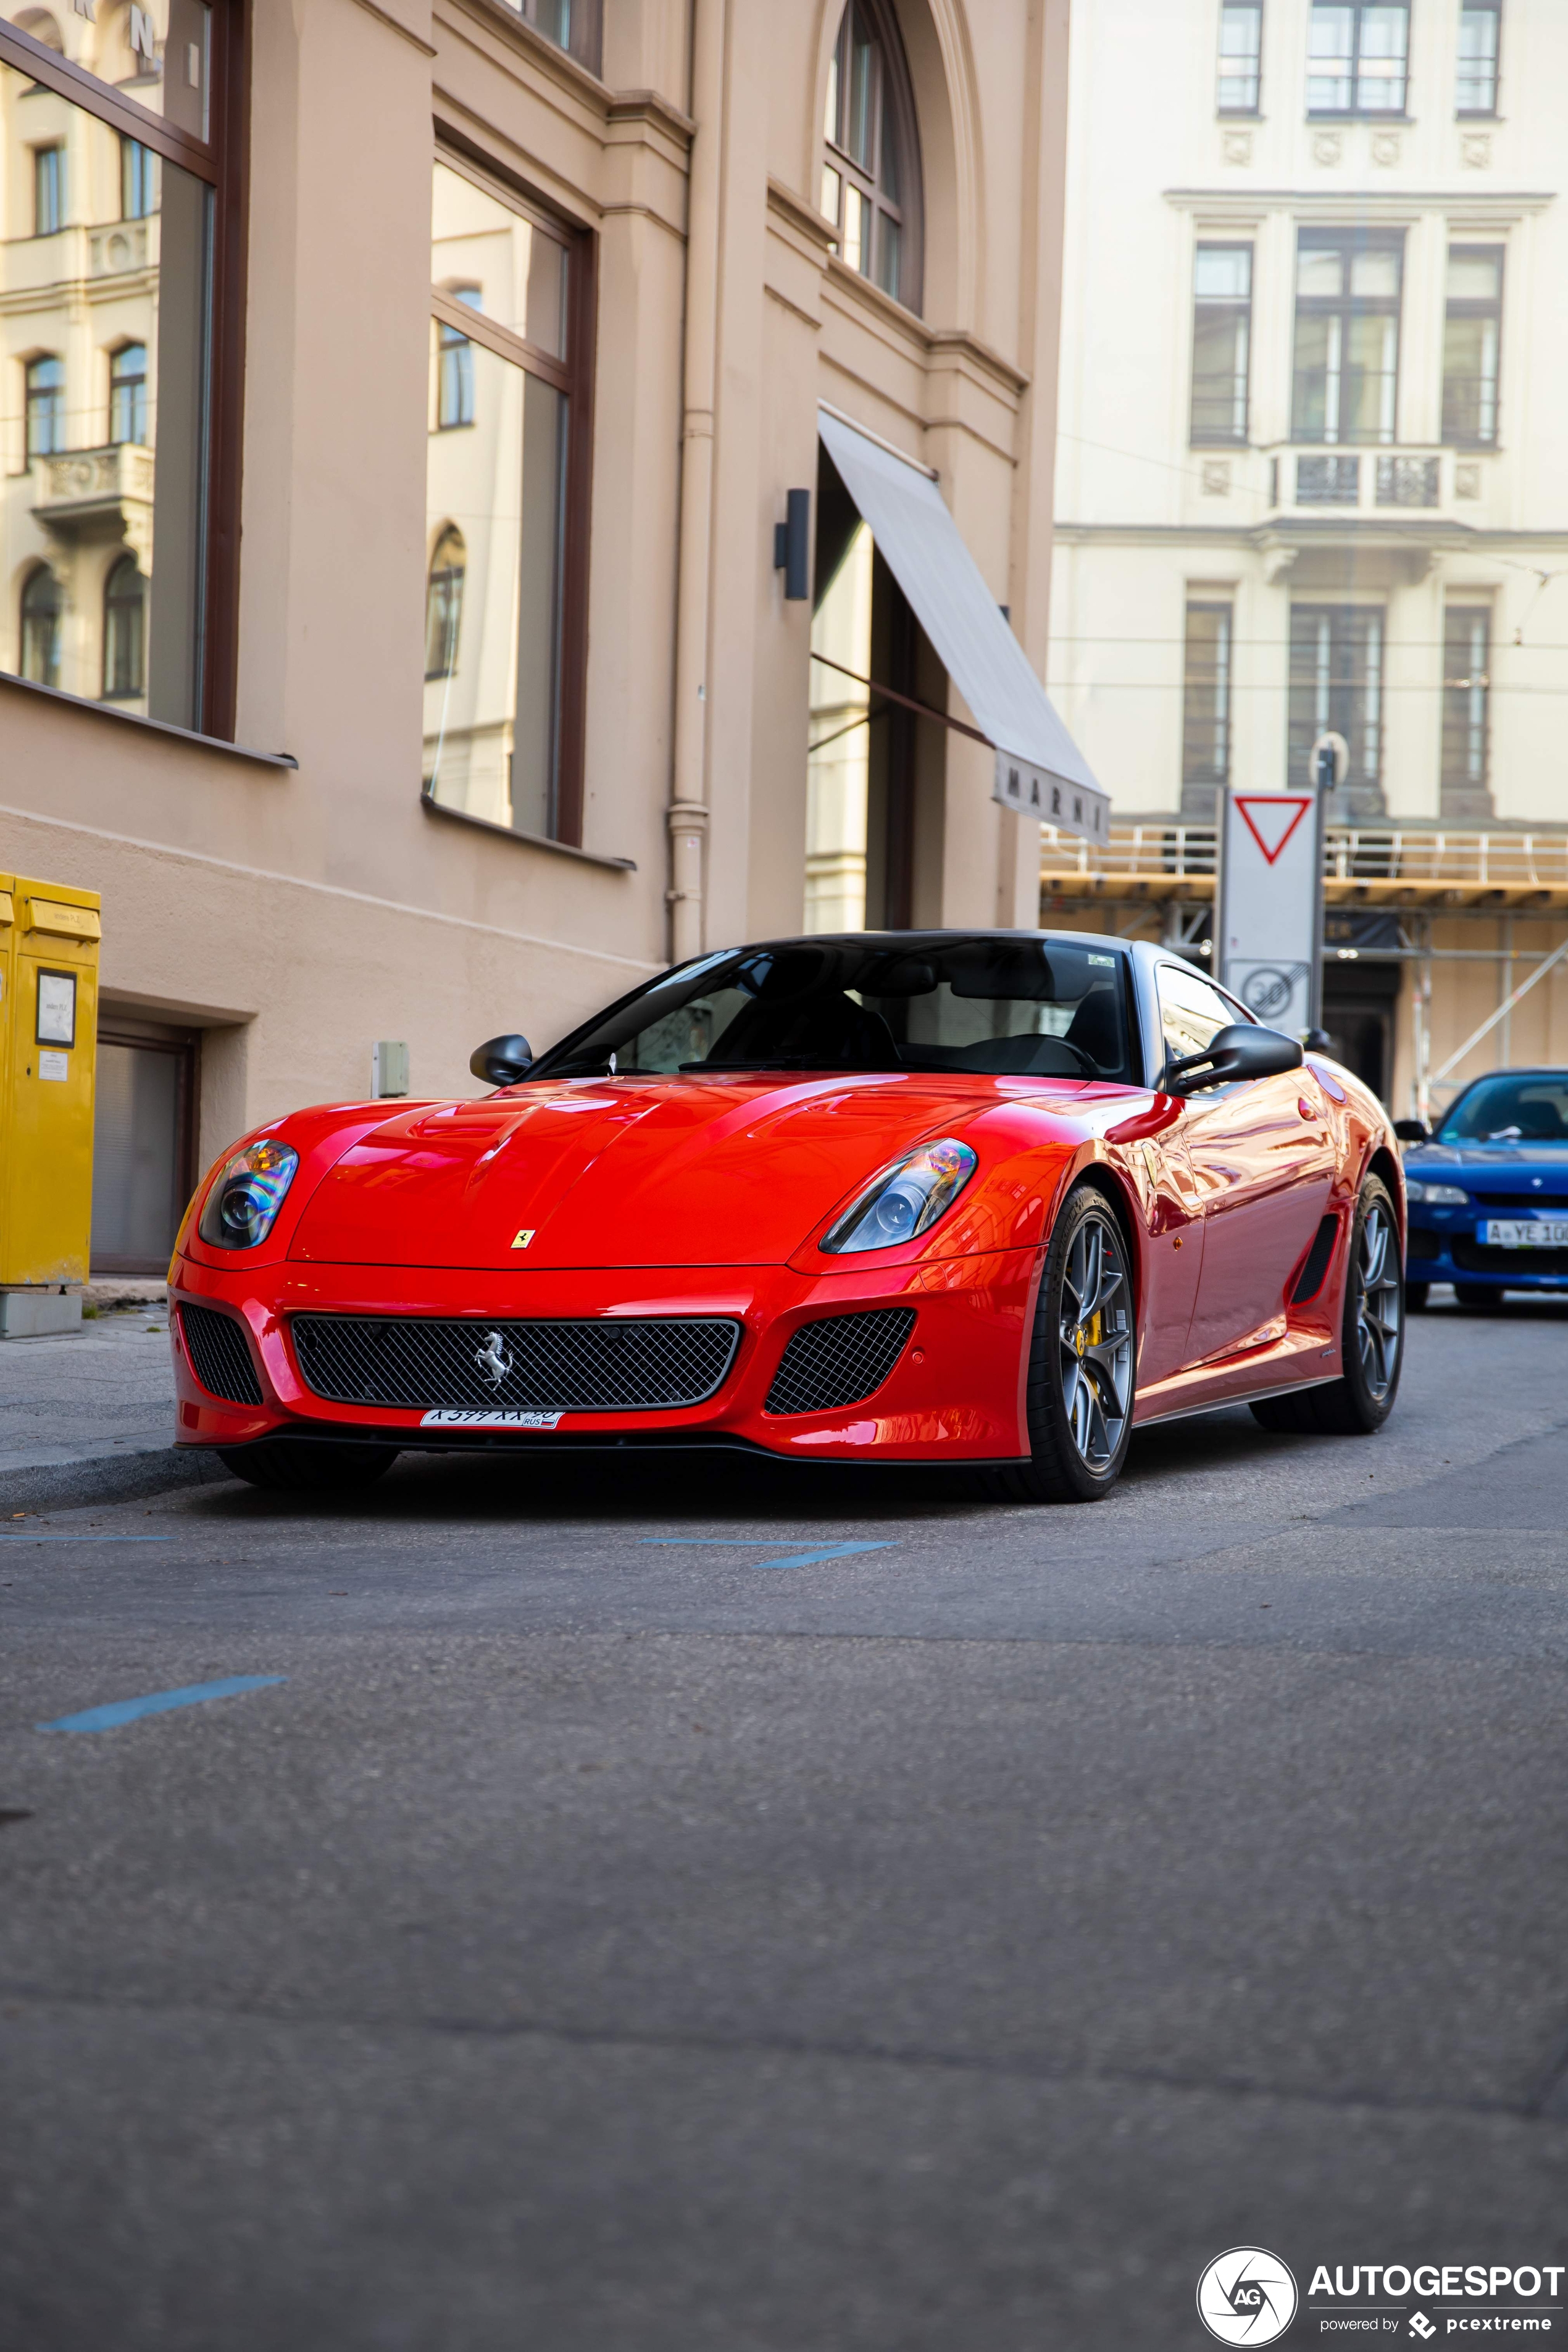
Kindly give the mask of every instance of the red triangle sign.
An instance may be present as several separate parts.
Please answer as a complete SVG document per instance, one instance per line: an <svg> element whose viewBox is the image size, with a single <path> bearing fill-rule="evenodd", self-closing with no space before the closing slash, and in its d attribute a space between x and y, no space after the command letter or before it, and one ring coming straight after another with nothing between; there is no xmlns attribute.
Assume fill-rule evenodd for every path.
<svg viewBox="0 0 1568 2352"><path fill-rule="evenodd" d="M1311 804L1311 795L1236 796L1236 805L1270 867L1276 862Z"/></svg>

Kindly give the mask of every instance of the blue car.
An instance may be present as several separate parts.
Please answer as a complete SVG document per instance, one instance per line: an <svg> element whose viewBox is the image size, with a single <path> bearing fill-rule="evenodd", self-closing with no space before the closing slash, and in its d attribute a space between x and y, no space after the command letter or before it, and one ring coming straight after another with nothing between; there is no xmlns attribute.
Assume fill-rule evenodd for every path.
<svg viewBox="0 0 1568 2352"><path fill-rule="evenodd" d="M1568 1069L1532 1069L1494 1073L1466 1087L1431 1133L1417 1120L1395 1121L1395 1134L1413 1144L1405 1160L1408 1220L1405 1300L1412 1308L1423 1307L1432 1281L1453 1283L1461 1307L1483 1308L1500 1304L1505 1290L1568 1294Z"/></svg>

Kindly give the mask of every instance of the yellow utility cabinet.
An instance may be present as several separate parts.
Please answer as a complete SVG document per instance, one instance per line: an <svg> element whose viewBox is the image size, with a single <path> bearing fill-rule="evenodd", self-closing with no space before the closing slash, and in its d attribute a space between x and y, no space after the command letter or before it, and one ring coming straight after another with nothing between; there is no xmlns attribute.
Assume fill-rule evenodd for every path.
<svg viewBox="0 0 1568 2352"><path fill-rule="evenodd" d="M91 1202L100 903L97 893L0 874L0 1339L79 1329L81 1318L81 1286L88 1277Z"/></svg>

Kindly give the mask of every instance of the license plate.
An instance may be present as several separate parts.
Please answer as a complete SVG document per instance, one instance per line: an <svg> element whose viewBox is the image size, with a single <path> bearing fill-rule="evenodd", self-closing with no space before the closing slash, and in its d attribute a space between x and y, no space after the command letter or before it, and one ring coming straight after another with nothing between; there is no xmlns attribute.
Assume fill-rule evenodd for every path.
<svg viewBox="0 0 1568 2352"><path fill-rule="evenodd" d="M1568 1248L1568 1220L1489 1220L1482 1224L1480 1237L1487 1245L1509 1249Z"/></svg>

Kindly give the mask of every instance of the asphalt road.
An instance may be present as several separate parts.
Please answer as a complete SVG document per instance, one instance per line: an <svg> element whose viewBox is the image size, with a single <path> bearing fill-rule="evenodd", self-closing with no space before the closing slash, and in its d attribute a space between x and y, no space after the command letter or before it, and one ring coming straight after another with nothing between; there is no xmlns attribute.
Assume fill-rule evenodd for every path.
<svg viewBox="0 0 1568 2352"><path fill-rule="evenodd" d="M22 2352L997 2352L1198 2346L1197 2275L1226 2247L1269 2248L1306 2284L1317 2263L1568 2262L1568 1308L1470 1318L1447 1307L1415 1322L1397 1416L1376 1440L1272 1438L1235 1412L1150 1432L1110 1501L1079 1510L994 1506L928 1477L790 1479L723 1465L514 1467L405 1461L368 1499L323 1508L225 1485L7 1525L0 1543L0 2345ZM230 1677L280 1678L100 1732L35 1728L99 1705Z"/></svg>

